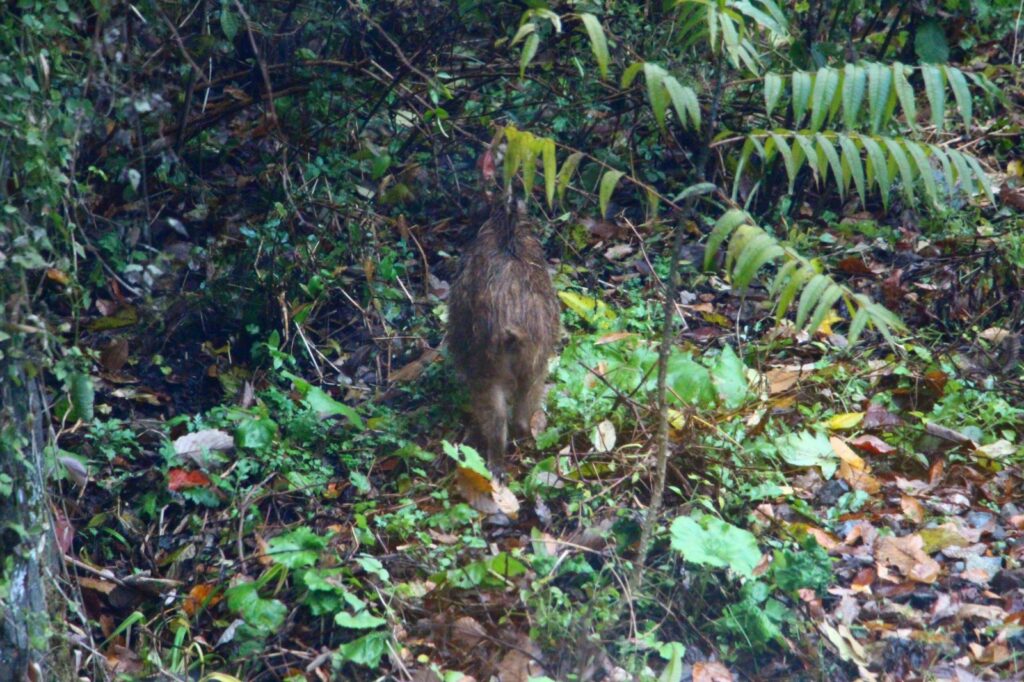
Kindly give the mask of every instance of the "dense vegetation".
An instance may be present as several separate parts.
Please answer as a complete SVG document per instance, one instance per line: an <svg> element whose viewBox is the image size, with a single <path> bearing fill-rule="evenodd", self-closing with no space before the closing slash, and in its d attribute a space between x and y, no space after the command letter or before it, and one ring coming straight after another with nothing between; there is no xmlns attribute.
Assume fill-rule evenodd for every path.
<svg viewBox="0 0 1024 682"><path fill-rule="evenodd" d="M473 680L889 679L1006 676L1018 673L1024 596L1022 484L1024 367L1019 360L1024 255L1023 22L1018 1L943 2L729 0L486 2L200 0L196 3L14 0L0 18L0 507L0 644L15 642L37 662L28 679ZM538 220L562 309L564 334L532 445L517 448L506 481L496 481L463 437L464 396L442 346L447 296L460 253L486 215L481 166L492 162L500 181ZM52 619L15 627L29 575L43 581Z"/></svg>

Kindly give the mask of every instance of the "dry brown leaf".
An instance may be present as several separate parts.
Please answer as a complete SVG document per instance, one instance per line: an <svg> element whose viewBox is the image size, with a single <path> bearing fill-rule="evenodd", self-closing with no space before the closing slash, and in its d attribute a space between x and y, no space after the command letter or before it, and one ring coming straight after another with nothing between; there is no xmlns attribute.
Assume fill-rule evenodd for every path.
<svg viewBox="0 0 1024 682"><path fill-rule="evenodd" d="M734 678L728 668L721 663L713 661L704 661L695 663L692 668L692 678L693 682L732 682Z"/></svg>
<svg viewBox="0 0 1024 682"><path fill-rule="evenodd" d="M863 459L859 456L843 441L834 436L829 439L833 450L840 459L838 474L840 478L850 484L854 489L861 490L869 494L875 494L880 490L881 486L877 479L869 473L869 469Z"/></svg>
<svg viewBox="0 0 1024 682"><path fill-rule="evenodd" d="M487 633L481 624L470 616L462 616L456 620L452 627L452 640L454 644L467 651L475 647L482 641L487 638Z"/></svg>
<svg viewBox="0 0 1024 682"><path fill-rule="evenodd" d="M923 505L916 499L907 495L901 495L901 508L906 517L915 523L919 524L924 521L926 511Z"/></svg>
<svg viewBox="0 0 1024 682"><path fill-rule="evenodd" d="M897 569L906 577L918 582L929 584L936 581L941 571L941 566L923 551L924 541L919 535L909 535L902 537L896 537L890 536L878 538L875 542L875 557L880 569L887 567L893 567Z"/></svg>
<svg viewBox="0 0 1024 682"><path fill-rule="evenodd" d="M482 513L490 515L501 513L515 520L519 510L519 503L512 492L505 486L493 479L489 480L471 469L461 467L457 469L456 480L456 485L459 491L471 506Z"/></svg>

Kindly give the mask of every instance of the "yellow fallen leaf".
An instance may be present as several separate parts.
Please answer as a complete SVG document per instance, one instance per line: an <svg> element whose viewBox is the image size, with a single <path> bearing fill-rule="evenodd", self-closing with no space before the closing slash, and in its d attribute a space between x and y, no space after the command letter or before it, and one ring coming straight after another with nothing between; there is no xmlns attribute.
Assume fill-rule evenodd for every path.
<svg viewBox="0 0 1024 682"><path fill-rule="evenodd" d="M838 414L828 420L827 425L830 430L845 430L853 427L860 423L864 416L865 412L853 412Z"/></svg>

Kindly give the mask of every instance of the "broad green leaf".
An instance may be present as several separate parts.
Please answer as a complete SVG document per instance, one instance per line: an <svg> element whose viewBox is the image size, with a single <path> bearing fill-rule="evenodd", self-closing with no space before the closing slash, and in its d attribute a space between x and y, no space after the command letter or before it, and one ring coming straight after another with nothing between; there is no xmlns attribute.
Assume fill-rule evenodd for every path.
<svg viewBox="0 0 1024 682"><path fill-rule="evenodd" d="M705 251L704 267L705 271L710 268L721 245L735 229L749 220L747 213L738 209L730 209L720 217L709 236Z"/></svg>
<svg viewBox="0 0 1024 682"><path fill-rule="evenodd" d="M219 17L222 31L229 42L233 42L240 28L238 19L230 9L228 0L222 0L220 13Z"/></svg>
<svg viewBox="0 0 1024 682"><path fill-rule="evenodd" d="M732 272L734 269L733 265L742 253L750 242L763 233L762 229L752 224L743 224L738 227L734 233L727 249L725 265L726 272Z"/></svg>
<svg viewBox="0 0 1024 682"><path fill-rule="evenodd" d="M760 26L766 29L777 37L782 38L788 37L787 33L785 20L779 21L779 17L770 15L746 0L741 0L730 3L731 7L751 18Z"/></svg>
<svg viewBox="0 0 1024 682"><path fill-rule="evenodd" d="M947 62L949 58L949 45L943 27L937 19L927 19L918 26L914 36L914 46L915 52L920 61L924 63L938 64Z"/></svg>
<svg viewBox="0 0 1024 682"><path fill-rule="evenodd" d="M379 668L381 659L388 650L388 643L390 639L390 633L385 630L376 630L361 637L343 644L338 649L336 655L342 662L350 662L371 669Z"/></svg>
<svg viewBox="0 0 1024 682"><path fill-rule="evenodd" d="M599 71L602 79L608 77L608 71L609 55L607 41L603 28L597 17L589 13L582 13L579 15L590 40L592 51L599 67Z"/></svg>
<svg viewBox="0 0 1024 682"><path fill-rule="evenodd" d="M91 422L94 418L95 390L91 377L87 373L75 372L68 379L68 394L73 409L70 417L75 420L80 420L84 422Z"/></svg>
<svg viewBox="0 0 1024 682"><path fill-rule="evenodd" d="M652 109L659 127L664 127L666 110L669 103L669 97L663 81L667 74L665 70L657 64L644 63L644 74L648 96Z"/></svg>
<svg viewBox="0 0 1024 682"><path fill-rule="evenodd" d="M907 124L912 130L916 130L916 123L917 115L915 94L907 78L907 72L911 70L910 67L896 61L892 66L893 80L898 98L902 107Z"/></svg>
<svg viewBox="0 0 1024 682"><path fill-rule="evenodd" d="M863 66L856 64L847 64L844 68L842 88L843 118L845 127L849 130L857 128L857 123L866 92L867 82L867 71Z"/></svg>
<svg viewBox="0 0 1024 682"><path fill-rule="evenodd" d="M237 426L234 435L236 446L243 448L257 450L269 447L273 442L278 430L277 423L268 418L252 418L240 422Z"/></svg>
<svg viewBox="0 0 1024 682"><path fill-rule="evenodd" d="M320 536L305 526L299 526L293 530L270 539L267 544L268 548L265 555L275 562L285 566L290 569L301 568L315 565L320 557L320 552L326 548L328 543L328 538Z"/></svg>
<svg viewBox="0 0 1024 682"><path fill-rule="evenodd" d="M288 612L287 607L281 602L275 599L264 599L259 595L257 582L244 582L228 589L225 593L229 609L241 615L247 624L264 634L269 634L281 627Z"/></svg>
<svg viewBox="0 0 1024 682"><path fill-rule="evenodd" d="M943 129L945 113L945 89L942 69L925 63L921 68L926 93L931 109L931 121L938 131Z"/></svg>
<svg viewBox="0 0 1024 682"><path fill-rule="evenodd" d="M926 145L931 158L938 160L942 168L942 178L944 186L943 197L951 197L955 194L956 190L955 184L956 180L956 175L944 148L936 145Z"/></svg>
<svg viewBox="0 0 1024 682"><path fill-rule="evenodd" d="M738 30L733 19L728 13L723 11L718 13L726 54L733 67L739 69L741 60L740 51L740 39Z"/></svg>
<svg viewBox="0 0 1024 682"><path fill-rule="evenodd" d="M947 81L953 92L965 129L969 131L971 127L973 114L973 101L963 72L954 67L945 65L941 67L946 75Z"/></svg>
<svg viewBox="0 0 1024 682"><path fill-rule="evenodd" d="M599 299L582 295L573 291L558 291L557 295L564 305L588 323L598 329L606 329L616 318L616 314L607 304Z"/></svg>
<svg viewBox="0 0 1024 682"><path fill-rule="evenodd" d="M673 521L670 529L671 547L690 563L717 568L728 568L744 578L752 578L754 569L761 562L761 553L753 534L715 517L700 512L690 516L680 516Z"/></svg>
<svg viewBox="0 0 1024 682"><path fill-rule="evenodd" d="M830 479L838 467L838 459L826 435L820 432L801 431L788 433L776 439L774 443L781 458L790 466L809 467L817 466L821 468L822 474L826 479Z"/></svg>
<svg viewBox="0 0 1024 682"><path fill-rule="evenodd" d="M335 623L341 627L349 629L360 629L364 630L377 628L383 625L387 622L384 618L374 616L366 611L361 611L355 614L342 611L335 614Z"/></svg>
<svg viewBox="0 0 1024 682"><path fill-rule="evenodd" d="M472 471L487 479L491 479L491 474L482 456L472 447L464 444L455 445L446 440L442 440L442 448L445 454L456 462L458 466Z"/></svg>
<svg viewBox="0 0 1024 682"><path fill-rule="evenodd" d="M539 44L539 38L538 34L534 32L527 37L524 43L520 58L520 78L524 78L526 69L533 59L536 54Z"/></svg>
<svg viewBox="0 0 1024 682"><path fill-rule="evenodd" d="M741 358L737 355L730 345L726 344L710 371L712 381L719 397L724 405L730 409L736 409L749 397L750 393L747 377L747 369Z"/></svg>
<svg viewBox="0 0 1024 682"><path fill-rule="evenodd" d="M781 96L783 87L783 79L779 74L773 72L766 74L764 80L764 95L765 99L766 115L770 117Z"/></svg>
<svg viewBox="0 0 1024 682"><path fill-rule="evenodd" d="M800 128L802 122L809 103L811 88L811 75L802 71L794 71L791 76L792 82L792 96L793 124L794 128Z"/></svg>
<svg viewBox="0 0 1024 682"><path fill-rule="evenodd" d="M551 138L543 138L541 143L543 170L544 170L545 190L546 197L549 207L553 205L557 179L557 167L555 143Z"/></svg>
<svg viewBox="0 0 1024 682"><path fill-rule="evenodd" d="M517 130L511 126L505 126L505 132L506 146L505 155L503 161L503 178L506 189L511 187L512 180L521 163L524 143L525 141L525 134Z"/></svg>
<svg viewBox="0 0 1024 682"><path fill-rule="evenodd" d="M563 163L557 177L557 190L559 202L564 202L564 195L572 176L584 155L582 152L574 152L567 157Z"/></svg>
<svg viewBox="0 0 1024 682"><path fill-rule="evenodd" d="M839 83L839 75L836 70L828 67L821 67L815 76L811 100L811 121L810 126L812 131L818 131L826 120L832 105Z"/></svg>
<svg viewBox="0 0 1024 682"><path fill-rule="evenodd" d="M310 386L304 396L304 401L308 407L318 413L320 417L331 416L343 416L351 422L358 429L363 429L363 421L356 409L334 399L319 387Z"/></svg>
<svg viewBox="0 0 1024 682"><path fill-rule="evenodd" d="M694 405L703 409L710 409L716 404L717 394L709 370L701 364L696 362L688 353L673 351L669 358L666 377L666 382L670 392L670 402L675 405Z"/></svg>
<svg viewBox="0 0 1024 682"><path fill-rule="evenodd" d="M599 204L600 212L602 217L607 217L608 204L613 193L620 179L625 173L618 170L608 170L602 176L599 187Z"/></svg>

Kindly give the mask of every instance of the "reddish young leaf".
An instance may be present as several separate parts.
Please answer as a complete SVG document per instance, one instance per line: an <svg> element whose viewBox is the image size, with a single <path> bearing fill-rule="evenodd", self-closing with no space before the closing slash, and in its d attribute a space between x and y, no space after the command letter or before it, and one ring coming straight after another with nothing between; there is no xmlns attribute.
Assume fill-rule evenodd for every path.
<svg viewBox="0 0 1024 682"><path fill-rule="evenodd" d="M888 444L876 436L868 435L863 435L848 441L849 445L869 453L879 455L889 454L895 452L896 448Z"/></svg>
<svg viewBox="0 0 1024 682"><path fill-rule="evenodd" d="M168 488L172 491L178 491L189 488L198 487L205 487L209 486L211 482L208 476L200 471L189 471L182 469L173 469L168 472Z"/></svg>

